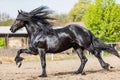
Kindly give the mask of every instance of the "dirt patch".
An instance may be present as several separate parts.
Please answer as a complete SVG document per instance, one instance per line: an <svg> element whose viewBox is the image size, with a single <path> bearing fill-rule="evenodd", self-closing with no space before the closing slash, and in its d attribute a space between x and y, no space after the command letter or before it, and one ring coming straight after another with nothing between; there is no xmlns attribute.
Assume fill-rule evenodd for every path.
<svg viewBox="0 0 120 80"><path fill-rule="evenodd" d="M15 63L4 63L0 64L0 80L120 80L120 59L117 58L113 56L109 56L111 57L104 57L105 62L109 63L110 65L114 67L109 71L105 71L107 70L102 69L97 59L95 58L88 58L88 61L85 67L84 72L87 74L85 75L79 75L81 74L77 75L73 73L78 69L78 68L80 64L80 60L78 58L76 59L65 60L59 61L47 61L47 71L48 77L46 78L39 78L38 75L40 75L41 71L41 66L40 62L23 62L23 64L21 68L18 68Z"/></svg>

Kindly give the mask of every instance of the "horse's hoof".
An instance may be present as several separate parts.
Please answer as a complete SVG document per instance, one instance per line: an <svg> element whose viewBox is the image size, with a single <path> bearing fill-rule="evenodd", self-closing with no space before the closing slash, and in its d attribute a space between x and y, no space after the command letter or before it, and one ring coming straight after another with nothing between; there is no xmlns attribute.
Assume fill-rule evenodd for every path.
<svg viewBox="0 0 120 80"><path fill-rule="evenodd" d="M84 71L83 73L79 71L76 71L75 74L87 75L86 74Z"/></svg>
<svg viewBox="0 0 120 80"><path fill-rule="evenodd" d="M86 73L84 72L82 73L80 74L82 75L86 75Z"/></svg>
<svg viewBox="0 0 120 80"><path fill-rule="evenodd" d="M16 64L17 64L23 60L25 58L21 57L16 57L15 60Z"/></svg>
<svg viewBox="0 0 120 80"><path fill-rule="evenodd" d="M107 64L104 66L102 67L106 70L109 70L110 69L110 65L108 64Z"/></svg>
<svg viewBox="0 0 120 80"><path fill-rule="evenodd" d="M41 74L43 75L39 75L38 77L47 77L47 75L45 74Z"/></svg>
<svg viewBox="0 0 120 80"><path fill-rule="evenodd" d="M80 71L76 71L75 74L81 74L81 72Z"/></svg>
<svg viewBox="0 0 120 80"><path fill-rule="evenodd" d="M112 66L110 66L110 69L115 68Z"/></svg>
<svg viewBox="0 0 120 80"><path fill-rule="evenodd" d="M19 65L18 63L18 68L20 68L22 64L22 63L21 61Z"/></svg>
<svg viewBox="0 0 120 80"><path fill-rule="evenodd" d="M120 56L117 57L120 59Z"/></svg>
<svg viewBox="0 0 120 80"><path fill-rule="evenodd" d="M16 66L17 64L19 68L20 68L22 64L22 60L25 58L21 57L17 57L15 58ZM18 63L19 63L19 64L18 65Z"/></svg>

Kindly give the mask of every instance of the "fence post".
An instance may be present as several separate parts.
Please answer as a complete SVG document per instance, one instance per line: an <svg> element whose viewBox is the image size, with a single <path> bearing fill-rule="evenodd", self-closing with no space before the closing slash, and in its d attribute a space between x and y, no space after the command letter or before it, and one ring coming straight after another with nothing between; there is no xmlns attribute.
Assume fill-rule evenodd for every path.
<svg viewBox="0 0 120 80"><path fill-rule="evenodd" d="M51 59L53 62L54 58L54 54L51 54Z"/></svg>

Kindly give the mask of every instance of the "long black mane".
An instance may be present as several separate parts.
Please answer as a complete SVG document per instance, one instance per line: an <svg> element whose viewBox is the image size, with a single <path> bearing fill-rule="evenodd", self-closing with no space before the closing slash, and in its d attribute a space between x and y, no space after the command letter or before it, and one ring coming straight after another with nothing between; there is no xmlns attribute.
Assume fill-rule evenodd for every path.
<svg viewBox="0 0 120 80"><path fill-rule="evenodd" d="M50 17L50 14L52 14L54 12L47 7L46 6L41 6L41 7L39 7L29 12L29 14L30 16L27 17L30 17L29 19L41 28L40 29L42 29L42 31L46 32L46 33L53 33L53 30L52 27L53 27L53 24L49 20L54 20L55 18ZM32 16L32 17L31 17Z"/></svg>

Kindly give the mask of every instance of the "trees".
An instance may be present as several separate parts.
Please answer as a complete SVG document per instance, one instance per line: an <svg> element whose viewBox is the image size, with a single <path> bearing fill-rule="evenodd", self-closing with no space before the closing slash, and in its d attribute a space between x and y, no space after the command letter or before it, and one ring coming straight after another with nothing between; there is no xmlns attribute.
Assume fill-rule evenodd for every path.
<svg viewBox="0 0 120 80"><path fill-rule="evenodd" d="M62 26L66 24L68 21L69 23L69 19L67 18L67 14L54 14L53 17L57 19L56 22L53 23L57 26Z"/></svg>
<svg viewBox="0 0 120 80"><path fill-rule="evenodd" d="M8 26L12 24L14 20L11 18L10 17L7 13L0 13L0 26ZM5 39L4 38L0 38L0 46L4 46L5 44L4 45L5 41L4 43Z"/></svg>
<svg viewBox="0 0 120 80"><path fill-rule="evenodd" d="M87 8L90 3L90 0L79 0L78 3L75 4L73 8L73 10L72 8L68 15L68 18L72 21L76 21L74 22L78 21L82 21L81 20Z"/></svg>
<svg viewBox="0 0 120 80"><path fill-rule="evenodd" d="M83 19L82 19L85 24L87 27L89 29L98 37L102 39L103 41L110 42L119 41L120 39L120 5L116 4L115 5L115 0L95 0L95 2L91 4L90 5L87 10L85 15L84 15Z"/></svg>
<svg viewBox="0 0 120 80"><path fill-rule="evenodd" d="M0 26L6 26L13 25L11 24L15 21L12 19L10 19L6 21L0 21Z"/></svg>
<svg viewBox="0 0 120 80"><path fill-rule="evenodd" d="M14 20L11 18L10 18L9 14L5 13L0 13L0 26L8 26L12 24Z"/></svg>

